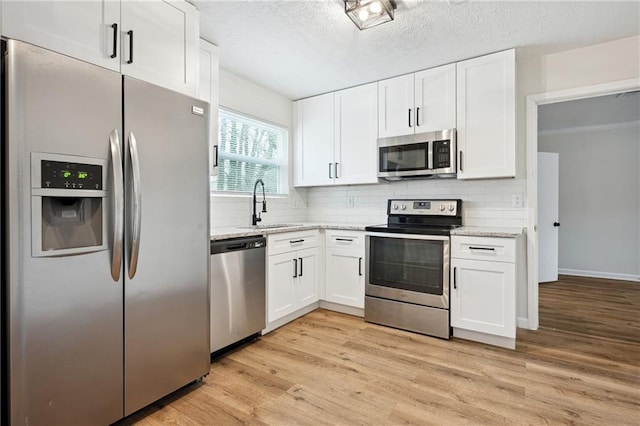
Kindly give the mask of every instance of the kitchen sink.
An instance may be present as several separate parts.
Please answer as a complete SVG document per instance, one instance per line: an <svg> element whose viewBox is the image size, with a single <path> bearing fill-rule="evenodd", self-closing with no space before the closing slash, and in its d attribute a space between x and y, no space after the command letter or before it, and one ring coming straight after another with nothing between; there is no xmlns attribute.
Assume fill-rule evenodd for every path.
<svg viewBox="0 0 640 426"><path fill-rule="evenodd" d="M239 228L244 229L272 229L281 228L292 227L301 226L301 224L267 224L263 225L258 225L242 226Z"/></svg>

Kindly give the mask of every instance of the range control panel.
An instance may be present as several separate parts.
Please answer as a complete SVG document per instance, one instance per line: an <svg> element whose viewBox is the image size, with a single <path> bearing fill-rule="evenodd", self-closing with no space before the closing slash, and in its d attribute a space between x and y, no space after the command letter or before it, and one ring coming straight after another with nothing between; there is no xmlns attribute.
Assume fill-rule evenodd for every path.
<svg viewBox="0 0 640 426"><path fill-rule="evenodd" d="M102 179L103 177L102 166L95 164L86 164L71 162L66 162L47 160L41 160L41 188L68 189L103 190L103 184Z"/></svg>
<svg viewBox="0 0 640 426"><path fill-rule="evenodd" d="M407 199L390 199L388 202L388 214L393 215L405 215L446 216L457 216L458 212L458 206L461 200L427 200L423 199L419 200Z"/></svg>

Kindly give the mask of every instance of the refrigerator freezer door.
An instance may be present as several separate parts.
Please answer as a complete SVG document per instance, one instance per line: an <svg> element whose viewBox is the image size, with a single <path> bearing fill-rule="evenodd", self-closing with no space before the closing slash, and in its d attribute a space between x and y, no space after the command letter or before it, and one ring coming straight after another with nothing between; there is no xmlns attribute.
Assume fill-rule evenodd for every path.
<svg viewBox="0 0 640 426"><path fill-rule="evenodd" d="M32 179L32 153L37 152L110 160L109 135L121 124L121 79L120 74L10 39L5 60L6 101L3 107L6 115L6 187L8 224L7 228L8 262L10 409L10 422L17 424L110 424L123 416L123 368L122 363L123 341L123 281L113 281L111 274L112 243L107 236L107 248L89 253L43 257L32 257L32 194L36 186ZM102 214L107 216L107 229L113 226L111 198L113 182L107 182L107 196L102 203Z"/></svg>
<svg viewBox="0 0 640 426"><path fill-rule="evenodd" d="M125 416L209 373L209 313L208 290L209 256L209 191L208 187L207 104L135 79L124 77L125 166L126 196L125 251ZM204 116L194 114L193 106L204 109ZM134 170L139 167L139 181L134 181ZM137 265L134 275L128 270L132 265ZM131 161L137 154L138 166ZM136 146L131 146L129 141L134 138Z"/></svg>

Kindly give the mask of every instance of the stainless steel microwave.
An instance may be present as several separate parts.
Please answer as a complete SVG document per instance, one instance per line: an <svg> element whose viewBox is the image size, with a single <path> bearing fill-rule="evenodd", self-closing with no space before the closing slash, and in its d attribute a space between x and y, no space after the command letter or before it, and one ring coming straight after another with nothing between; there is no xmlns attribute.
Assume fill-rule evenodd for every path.
<svg viewBox="0 0 640 426"><path fill-rule="evenodd" d="M457 170L456 160L457 156L456 139L456 132L454 128L449 130L439 131L410 135L378 139L378 177L390 180L398 180L407 178L446 177L455 177Z"/></svg>

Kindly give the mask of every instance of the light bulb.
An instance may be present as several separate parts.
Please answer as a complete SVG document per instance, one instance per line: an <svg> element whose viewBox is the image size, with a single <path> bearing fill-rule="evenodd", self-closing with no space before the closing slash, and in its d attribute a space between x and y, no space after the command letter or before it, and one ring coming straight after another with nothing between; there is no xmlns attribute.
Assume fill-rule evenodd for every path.
<svg viewBox="0 0 640 426"><path fill-rule="evenodd" d="M360 9L362 10L358 11L358 18L359 18L361 22L365 22L369 17L369 12L365 9Z"/></svg>
<svg viewBox="0 0 640 426"><path fill-rule="evenodd" d="M381 10L382 12L382 7L379 1L375 1L370 4L370 11L374 14L380 14Z"/></svg>

